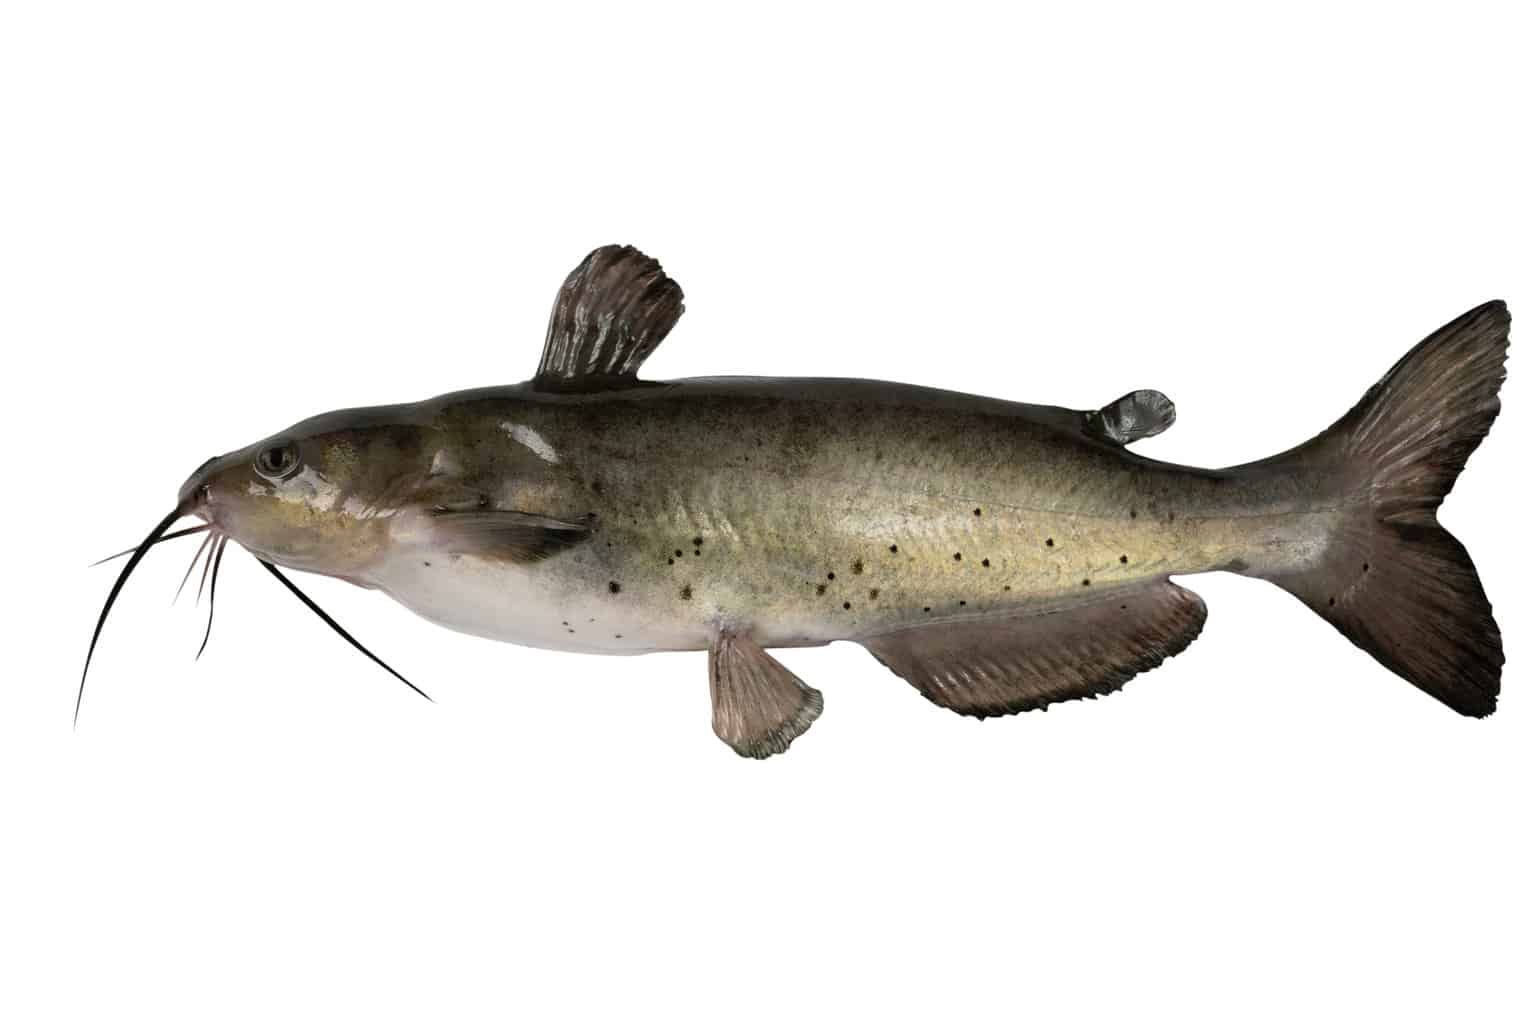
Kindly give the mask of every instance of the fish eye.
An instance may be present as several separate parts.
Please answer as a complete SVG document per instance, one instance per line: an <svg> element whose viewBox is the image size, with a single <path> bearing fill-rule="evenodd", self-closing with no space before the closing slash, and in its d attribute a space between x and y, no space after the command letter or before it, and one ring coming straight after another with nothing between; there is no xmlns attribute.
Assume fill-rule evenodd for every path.
<svg viewBox="0 0 1536 1024"><path fill-rule="evenodd" d="M254 464L255 471L266 479L277 482L290 476L298 469L300 461L297 445L291 442L264 447L257 453Z"/></svg>

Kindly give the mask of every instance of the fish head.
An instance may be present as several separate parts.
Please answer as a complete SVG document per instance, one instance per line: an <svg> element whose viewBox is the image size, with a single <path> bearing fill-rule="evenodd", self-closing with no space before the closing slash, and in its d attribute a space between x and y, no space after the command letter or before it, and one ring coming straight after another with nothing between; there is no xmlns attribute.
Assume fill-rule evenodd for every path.
<svg viewBox="0 0 1536 1024"><path fill-rule="evenodd" d="M263 560L296 569L357 580L384 555L389 545L392 520L400 512L400 496L411 492L429 472L430 456L423 443L425 428L383 408L335 412L307 420L243 448L208 460L181 486L178 508L205 520L217 534L233 540Z"/></svg>
<svg viewBox="0 0 1536 1024"><path fill-rule="evenodd" d="M111 609L137 565L154 545L183 535L205 535L183 579L183 587L206 551L197 597L207 583L209 618L202 646L207 646L222 556L230 539L251 552L283 585L349 643L415 691L427 695L367 649L280 572L277 565L333 576L369 587L367 571L391 549L390 523L404 507L397 497L430 476L431 455L425 453L423 439L433 433L417 405L340 411L309 419L247 447L206 460L181 487L176 507L136 546L102 561L128 556L103 606L88 650L76 702L76 721L92 657ZM177 520L189 515L203 519L206 525L169 532Z"/></svg>

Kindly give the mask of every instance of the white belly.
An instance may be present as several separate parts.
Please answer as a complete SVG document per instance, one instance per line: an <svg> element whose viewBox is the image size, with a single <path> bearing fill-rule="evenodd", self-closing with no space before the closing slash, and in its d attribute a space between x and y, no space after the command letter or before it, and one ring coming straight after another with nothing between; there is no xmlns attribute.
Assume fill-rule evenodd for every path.
<svg viewBox="0 0 1536 1024"><path fill-rule="evenodd" d="M635 602L615 600L600 587L575 586L558 574L540 569L540 563L527 567L468 556L447 556L407 547L397 551L371 573L368 581L423 618L455 631L531 647L587 653L637 654L655 651L708 649L713 629L708 621L664 617Z"/></svg>

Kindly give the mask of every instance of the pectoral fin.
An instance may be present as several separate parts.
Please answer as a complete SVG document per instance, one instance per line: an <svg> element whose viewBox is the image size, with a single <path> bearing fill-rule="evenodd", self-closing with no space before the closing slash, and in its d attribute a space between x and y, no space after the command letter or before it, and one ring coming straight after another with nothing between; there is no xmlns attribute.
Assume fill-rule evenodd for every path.
<svg viewBox="0 0 1536 1024"><path fill-rule="evenodd" d="M935 703L963 714L984 718L1043 708L1054 702L1103 695L1117 690L1133 676L1182 651L1200 632L1207 613L1200 596L1166 580L1126 588L1051 612L1030 613L904 629L861 641L880 661Z"/></svg>
<svg viewBox="0 0 1536 1024"><path fill-rule="evenodd" d="M1174 404L1161 392L1148 389L1132 392L1094 412L1088 413L1085 428L1091 435L1121 446L1162 433L1174 423L1176 414Z"/></svg>
<svg viewBox="0 0 1536 1024"><path fill-rule="evenodd" d="M523 512L485 509L469 511L438 510L432 513L435 546L451 554L467 554L522 563L538 561L585 541L591 534L590 522L563 520Z"/></svg>
<svg viewBox="0 0 1536 1024"><path fill-rule="evenodd" d="M742 756L763 759L786 750L792 741L810 727L823 710L822 694L804 683L748 637L721 632L713 641L709 656L709 674L713 711L713 727L717 736Z"/></svg>

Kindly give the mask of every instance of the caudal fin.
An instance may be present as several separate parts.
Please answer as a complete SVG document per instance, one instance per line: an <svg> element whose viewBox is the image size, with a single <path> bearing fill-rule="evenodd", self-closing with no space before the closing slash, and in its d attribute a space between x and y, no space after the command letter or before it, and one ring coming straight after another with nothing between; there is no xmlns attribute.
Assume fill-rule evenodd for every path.
<svg viewBox="0 0 1536 1024"><path fill-rule="evenodd" d="M1500 633L1475 568L1463 546L1437 522L1436 511L1499 412L1510 317L1502 300L1475 308L1431 334L1401 359L1350 412L1320 437L1276 462L1303 459L1315 465L1321 460L1339 467L1341 490L1362 509L1334 532L1321 559L1305 571L1271 576L1379 662L1460 713L1481 717L1494 711L1504 662Z"/></svg>

